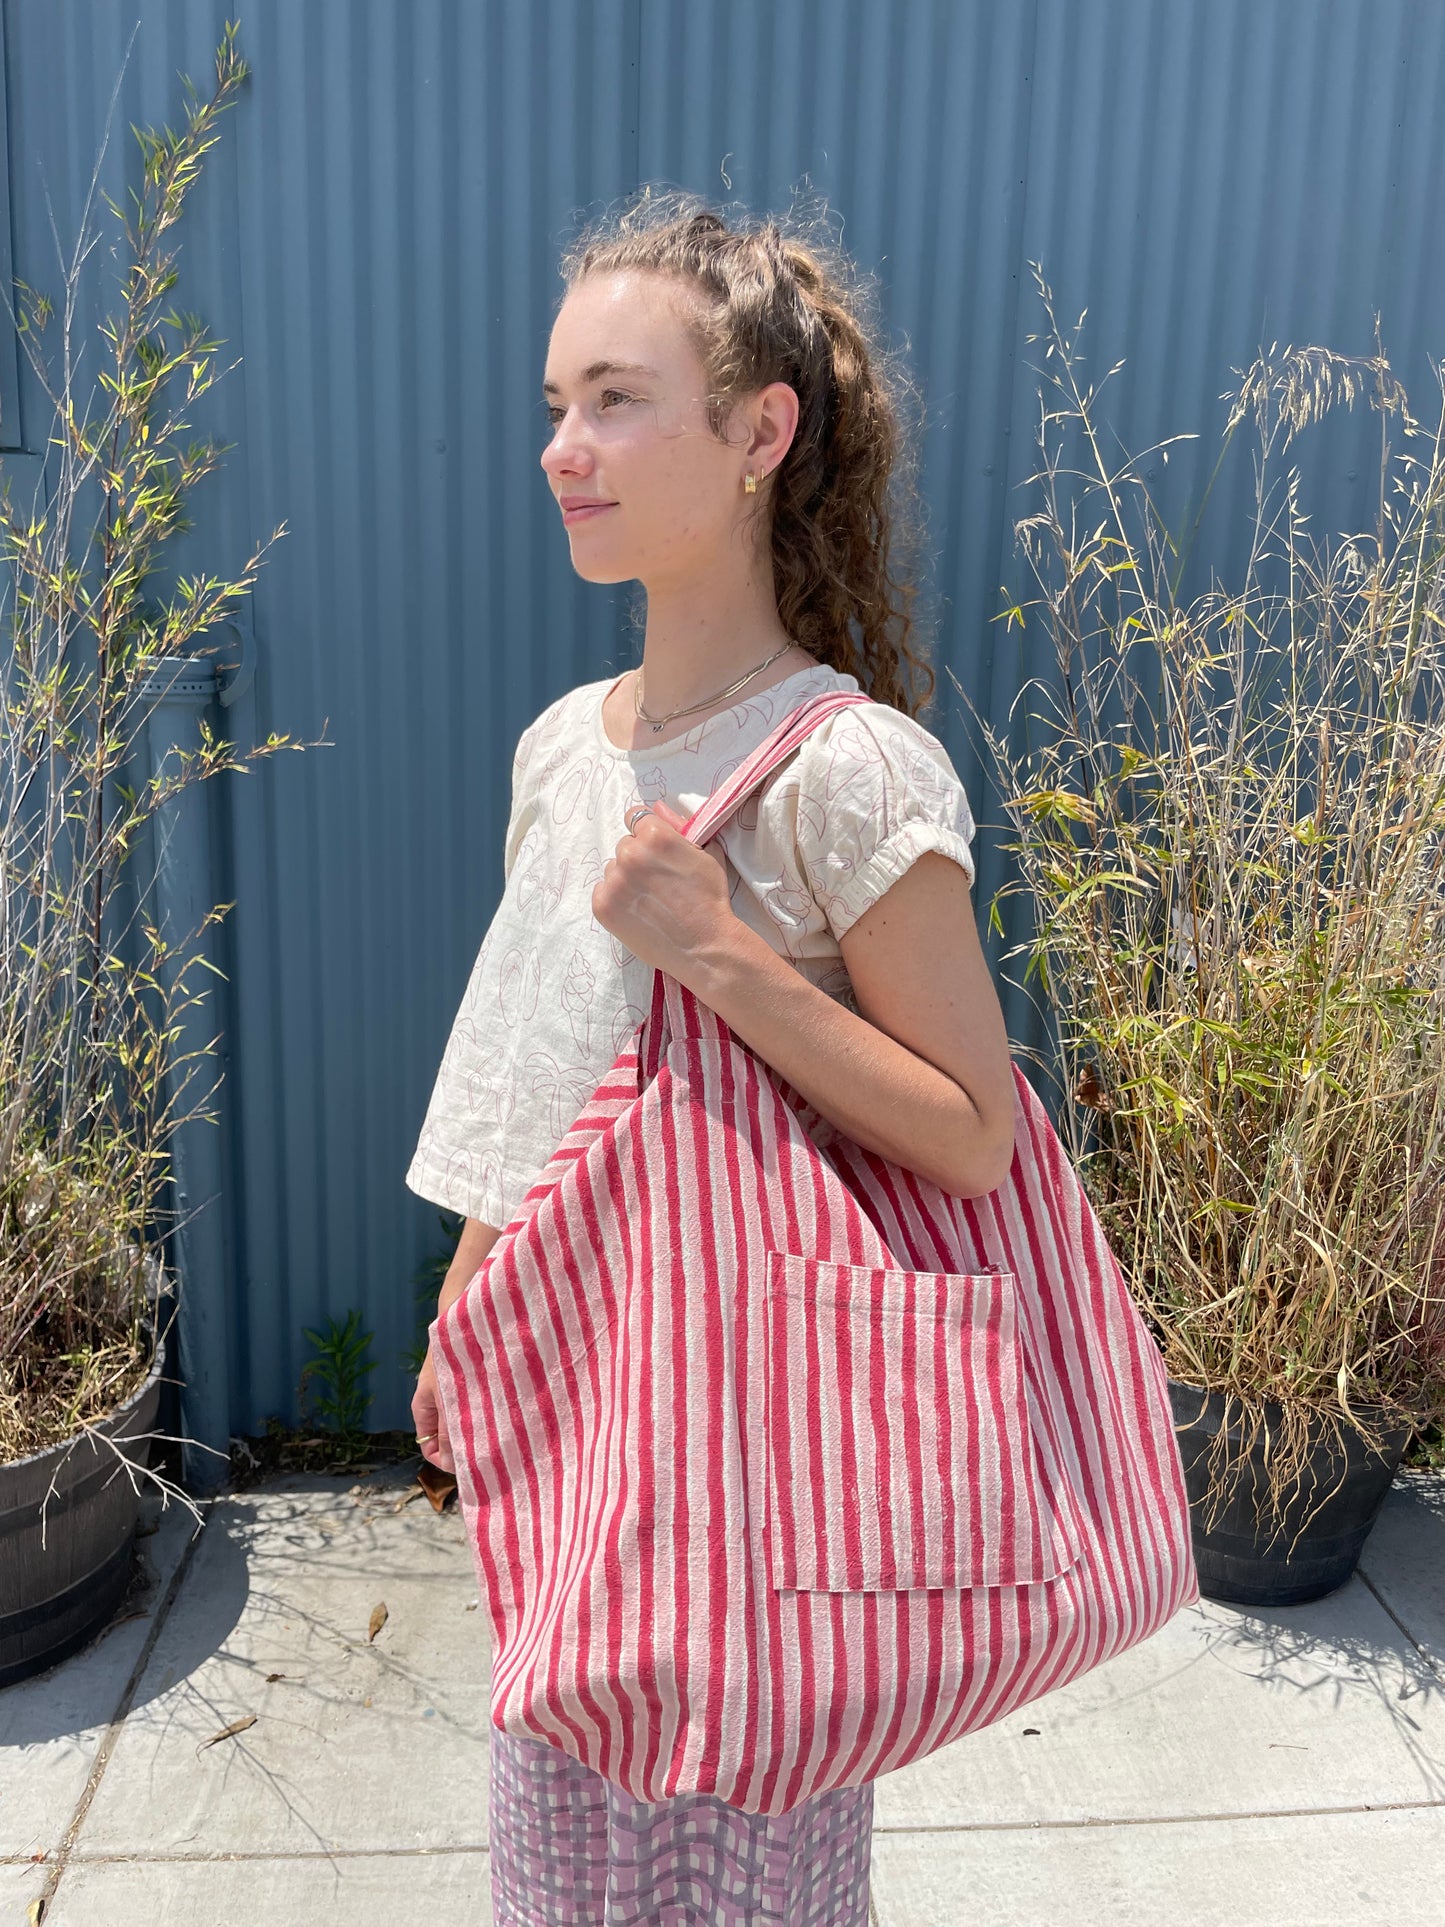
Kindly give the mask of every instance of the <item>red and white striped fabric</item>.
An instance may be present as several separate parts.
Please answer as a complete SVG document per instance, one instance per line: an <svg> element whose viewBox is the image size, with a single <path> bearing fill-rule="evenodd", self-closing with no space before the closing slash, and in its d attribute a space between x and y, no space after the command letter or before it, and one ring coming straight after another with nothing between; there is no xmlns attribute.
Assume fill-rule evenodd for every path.
<svg viewBox="0 0 1445 1927"><path fill-rule="evenodd" d="M442 1408L492 1637L492 1721L506 1732L554 1744L645 1801L704 1790L745 1811L778 1815L819 1792L876 1778L980 1728L1147 1637L1199 1593L1164 1367L1045 1110L1015 1066L1016 1152L1007 1182L987 1197L963 1200L842 1136L678 980L658 971L651 1010L462 1294L431 1327ZM823 717L862 694L836 691L802 704L687 823L701 844Z"/></svg>

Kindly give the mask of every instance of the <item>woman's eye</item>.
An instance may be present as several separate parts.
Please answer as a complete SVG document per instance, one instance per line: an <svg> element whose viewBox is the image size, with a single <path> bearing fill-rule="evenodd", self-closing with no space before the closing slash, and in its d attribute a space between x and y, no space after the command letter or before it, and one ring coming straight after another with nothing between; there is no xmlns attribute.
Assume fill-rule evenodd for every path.
<svg viewBox="0 0 1445 1927"><path fill-rule="evenodd" d="M554 427L565 412L559 405L548 405L546 409L546 419ZM633 398L624 392L616 390L603 390L600 399L604 405L609 397L614 397L623 402L628 402Z"/></svg>

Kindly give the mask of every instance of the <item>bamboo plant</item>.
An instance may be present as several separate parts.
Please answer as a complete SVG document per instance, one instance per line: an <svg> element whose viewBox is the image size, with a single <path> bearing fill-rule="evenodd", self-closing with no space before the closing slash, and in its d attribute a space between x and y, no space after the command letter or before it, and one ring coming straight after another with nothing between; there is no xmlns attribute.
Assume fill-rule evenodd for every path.
<svg viewBox="0 0 1445 1927"><path fill-rule="evenodd" d="M140 875L144 825L188 786L299 743L278 734L240 755L202 723L200 751L171 750L146 782L126 782L167 661L206 652L199 642L249 591L269 542L257 549L236 580L181 576L160 599L146 593L169 538L192 525L181 516L185 498L230 445L186 439L185 411L217 380L215 341L197 318L165 306L179 276L165 242L247 72L228 28L216 55L216 89L206 101L186 82L190 105L181 131L135 129L143 160L133 216L104 196L123 229L119 307L102 322L101 399L80 393L77 324L82 268L96 238L83 223L57 305L21 281L12 318L51 420L44 482L33 500L17 500L12 464L0 455L0 599L5 643L0 651L0 1402L0 1461L40 1451L105 1417L142 1384L163 1336L145 1287L146 1264L177 1219L168 1208L168 1142L184 1122L215 1115L202 1108L220 1079L182 1116L175 1099L182 1012L203 998L201 937L232 905L216 905L185 939L163 937L149 906L155 878ZM185 1080L184 1090L209 1062L209 1045Z"/></svg>
<svg viewBox="0 0 1445 1927"><path fill-rule="evenodd" d="M1033 270L1047 318L1034 509L1015 525L1034 593L1002 612L1007 626L1042 624L1052 671L1019 691L1008 733L977 720L1005 803L1015 870L989 909L1001 935L1000 900L1025 891L1034 909L1032 932L1006 953L1038 987L1064 1076L1066 1142L1174 1379L1228 1395L1211 1465L1216 1509L1224 1504L1265 1426L1271 1471L1260 1524L1278 1526L1303 1480L1312 1435L1353 1425L1375 1447L1401 1421L1423 1428L1445 1416L1445 970L1445 417L1422 429L1382 350L1364 359L1277 344L1236 375L1211 485L1236 434L1253 435L1255 486L1248 555L1240 578L1179 599L1188 546L1165 527L1139 457L1110 458L1096 387L1082 376L1078 325L1066 332L1039 268ZM1373 529L1321 542L1309 534L1295 444L1333 408L1363 398L1380 419L1380 473Z"/></svg>

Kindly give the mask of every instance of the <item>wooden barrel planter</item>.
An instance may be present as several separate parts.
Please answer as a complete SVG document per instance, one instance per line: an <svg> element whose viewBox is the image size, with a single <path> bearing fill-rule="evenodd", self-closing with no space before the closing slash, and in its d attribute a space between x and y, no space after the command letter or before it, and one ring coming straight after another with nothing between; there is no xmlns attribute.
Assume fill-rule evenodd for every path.
<svg viewBox="0 0 1445 1927"><path fill-rule="evenodd" d="M1224 1421L1225 1394L1169 1380L1169 1392L1191 1511L1192 1535L1201 1591L1207 1598L1228 1603L1268 1607L1301 1604L1324 1596L1345 1583L1353 1572L1415 1428L1408 1421L1385 1430L1386 1452L1370 1452L1354 1427L1345 1427L1342 1447L1325 1421L1320 1421L1299 1489L1284 1509L1282 1530L1273 1538L1258 1522L1267 1485L1263 1445L1271 1417L1281 1412L1275 1401L1264 1401L1264 1420L1237 1485L1213 1526L1206 1525L1211 1508L1208 1462L1212 1444ZM1231 1443L1237 1445L1240 1436L1237 1424L1230 1427ZM1292 1548L1300 1523L1315 1512Z"/></svg>
<svg viewBox="0 0 1445 1927"><path fill-rule="evenodd" d="M112 1616L128 1585L144 1473L127 1467L146 1467L161 1394L165 1349L161 1347L143 1384L107 1418L37 1454L0 1465L0 1688L57 1664L95 1638Z"/></svg>

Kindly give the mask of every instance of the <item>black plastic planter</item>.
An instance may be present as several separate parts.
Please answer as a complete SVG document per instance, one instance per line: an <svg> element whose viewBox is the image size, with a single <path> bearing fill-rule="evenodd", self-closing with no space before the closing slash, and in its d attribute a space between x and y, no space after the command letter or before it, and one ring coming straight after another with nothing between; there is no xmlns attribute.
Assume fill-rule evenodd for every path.
<svg viewBox="0 0 1445 1927"><path fill-rule="evenodd" d="M1202 1594L1215 1601L1265 1607L1300 1604L1322 1597L1342 1585L1352 1575L1414 1429L1408 1422L1384 1433L1388 1448L1383 1455L1369 1451L1353 1428L1346 1428L1343 1451L1323 1421L1299 1488L1285 1509L1282 1529L1269 1545L1270 1532L1257 1523L1266 1484L1263 1436L1277 1405L1265 1401L1265 1421L1236 1488L1212 1529L1205 1524L1210 1508L1207 1459L1223 1420L1226 1395L1169 1379L1169 1392L1191 1511L1193 1543ZM1295 1543L1299 1525L1317 1505L1318 1509ZM1229 1429L1237 1448L1238 1424Z"/></svg>
<svg viewBox="0 0 1445 1927"><path fill-rule="evenodd" d="M41 1453L0 1465L0 1687L19 1681L68 1657L95 1637L111 1617L128 1584L142 1475L122 1464L122 1454L135 1466L145 1466L160 1396L165 1351L162 1346L143 1385L105 1420Z"/></svg>

